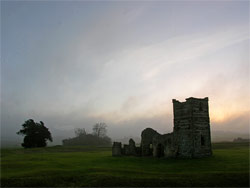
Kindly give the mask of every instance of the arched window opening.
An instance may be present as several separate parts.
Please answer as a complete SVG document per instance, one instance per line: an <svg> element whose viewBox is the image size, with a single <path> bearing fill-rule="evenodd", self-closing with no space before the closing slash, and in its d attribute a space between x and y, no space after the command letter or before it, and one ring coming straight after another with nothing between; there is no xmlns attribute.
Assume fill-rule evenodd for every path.
<svg viewBox="0 0 250 188"><path fill-rule="evenodd" d="M153 153L153 146L151 142L149 145L149 155L152 155Z"/></svg>

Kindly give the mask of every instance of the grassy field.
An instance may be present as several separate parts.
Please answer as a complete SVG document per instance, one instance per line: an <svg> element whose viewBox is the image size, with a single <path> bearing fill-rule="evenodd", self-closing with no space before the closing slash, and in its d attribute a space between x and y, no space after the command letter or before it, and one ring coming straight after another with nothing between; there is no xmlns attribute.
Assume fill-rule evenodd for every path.
<svg viewBox="0 0 250 188"><path fill-rule="evenodd" d="M208 158L198 159L158 159L150 157L111 157L111 148L75 147L62 147L60 146L37 149L1 149L1 185L7 187L24 187L35 186L43 187L47 186L51 187L56 186L60 187L87 186L155 186L162 186L169 187L176 186L181 187L185 186L189 187L193 186L218 187L249 187L249 143L218 143L213 145L213 156Z"/></svg>

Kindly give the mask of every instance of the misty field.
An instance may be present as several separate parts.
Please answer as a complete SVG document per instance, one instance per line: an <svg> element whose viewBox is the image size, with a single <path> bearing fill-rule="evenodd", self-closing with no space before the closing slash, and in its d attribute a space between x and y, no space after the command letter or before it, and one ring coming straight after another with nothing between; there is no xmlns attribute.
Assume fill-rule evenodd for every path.
<svg viewBox="0 0 250 188"><path fill-rule="evenodd" d="M218 143L213 145L213 156L208 158L198 159L160 159L149 157L111 157L111 148L97 147L65 147L59 146L35 149L1 149L1 180L2 186L18 187L39 186L56 186L60 187L73 186L140 186L202 186L249 187L249 143Z"/></svg>

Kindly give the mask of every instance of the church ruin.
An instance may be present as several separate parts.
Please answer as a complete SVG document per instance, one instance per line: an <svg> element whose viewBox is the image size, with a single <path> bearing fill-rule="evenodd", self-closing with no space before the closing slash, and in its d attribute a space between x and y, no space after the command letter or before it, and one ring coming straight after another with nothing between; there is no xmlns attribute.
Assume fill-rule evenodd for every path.
<svg viewBox="0 0 250 188"><path fill-rule="evenodd" d="M119 142L114 142L112 149L112 155L115 156L127 155L140 156L152 156L156 157L177 158L196 158L210 156L212 155L211 142L208 98L201 99L190 97L192 98L187 98L185 102L180 102L174 99L172 100L173 104L174 116L174 128L172 133L164 134L160 134L156 131L151 128L147 128L142 131L141 136L141 143L140 147L136 147L135 142L131 139L129 140L129 144L122 147L122 144Z"/></svg>

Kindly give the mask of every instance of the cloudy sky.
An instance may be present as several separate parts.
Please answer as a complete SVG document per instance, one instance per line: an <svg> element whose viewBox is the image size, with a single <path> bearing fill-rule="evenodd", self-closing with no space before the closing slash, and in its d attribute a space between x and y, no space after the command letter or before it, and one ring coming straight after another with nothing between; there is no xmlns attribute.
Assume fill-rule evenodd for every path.
<svg viewBox="0 0 250 188"><path fill-rule="evenodd" d="M113 139L125 136L139 136L141 130L147 127L151 127L162 133L172 131L173 125L172 99L183 101L189 97L209 97L210 117L212 130L220 130L240 132L249 132L249 1L164 1L154 2L112 1L108 2L66 1L1 1L1 127L2 137L20 137L15 134L21 127L21 123L32 117L35 121L44 121L46 126L54 133L62 131L71 131L75 128L85 128L89 133L93 124L97 122L105 122L108 126L108 133Z"/></svg>

